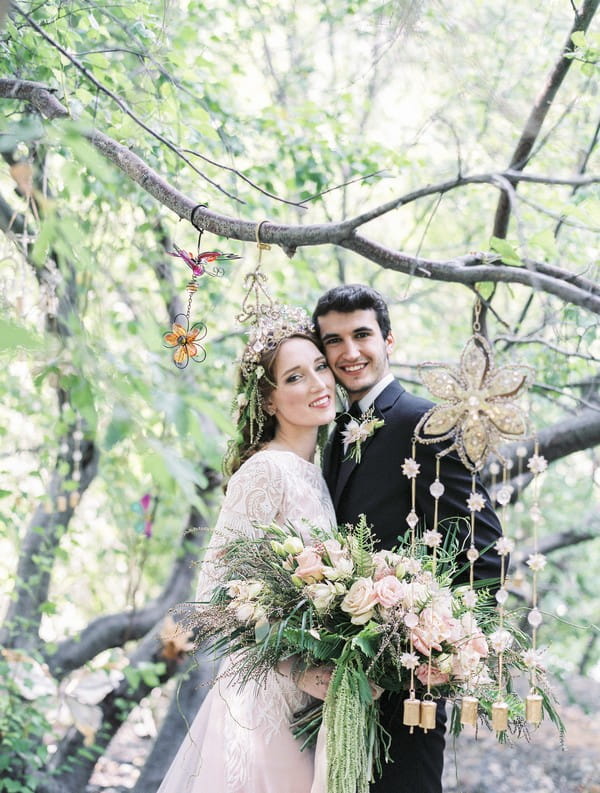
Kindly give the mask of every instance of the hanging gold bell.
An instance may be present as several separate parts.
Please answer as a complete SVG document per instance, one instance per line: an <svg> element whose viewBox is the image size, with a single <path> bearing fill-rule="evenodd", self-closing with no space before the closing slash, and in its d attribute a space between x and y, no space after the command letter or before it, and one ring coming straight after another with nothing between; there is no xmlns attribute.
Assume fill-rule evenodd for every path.
<svg viewBox="0 0 600 793"><path fill-rule="evenodd" d="M508 726L508 706L506 702L495 702L492 706L492 728L498 732L506 730Z"/></svg>
<svg viewBox="0 0 600 793"><path fill-rule="evenodd" d="M419 726L426 732L430 729L434 729L436 726L436 718L437 706L436 702L429 700L421 701Z"/></svg>
<svg viewBox="0 0 600 793"><path fill-rule="evenodd" d="M462 696L461 713L460 718L461 724L465 725L476 726L477 722L478 708L478 698L471 696Z"/></svg>
<svg viewBox="0 0 600 793"><path fill-rule="evenodd" d="M414 727L419 725L420 719L420 710L421 702L414 697L414 692L411 691L410 698L404 700L403 717L403 724L410 727L410 733L414 732Z"/></svg>
<svg viewBox="0 0 600 793"><path fill-rule="evenodd" d="M59 495L56 500L56 507L58 512L65 512L67 508L67 500L66 496L62 495Z"/></svg>
<svg viewBox="0 0 600 793"><path fill-rule="evenodd" d="M526 698L526 722L537 725L542 721L542 703L543 699L541 695L537 694L529 694Z"/></svg>
<svg viewBox="0 0 600 793"><path fill-rule="evenodd" d="M76 491L72 491L69 495L69 504L72 508L76 507L79 502L80 498L80 494L79 491L75 490Z"/></svg>

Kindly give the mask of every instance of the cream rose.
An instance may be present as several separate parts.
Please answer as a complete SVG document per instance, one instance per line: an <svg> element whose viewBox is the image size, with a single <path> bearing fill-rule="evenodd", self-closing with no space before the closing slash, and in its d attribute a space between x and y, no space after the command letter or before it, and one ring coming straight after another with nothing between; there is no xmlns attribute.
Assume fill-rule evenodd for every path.
<svg viewBox="0 0 600 793"><path fill-rule="evenodd" d="M246 582L240 579L231 579L227 584L227 593L229 597L234 598L245 598L247 595L247 587Z"/></svg>
<svg viewBox="0 0 600 793"><path fill-rule="evenodd" d="M254 598L259 594L263 587L262 581L248 580L246 581L237 579L233 579L227 583L227 592L230 597L237 600L246 600Z"/></svg>
<svg viewBox="0 0 600 793"><path fill-rule="evenodd" d="M401 556L390 551L383 550L375 553L372 556L375 567L373 575L374 580L377 581L386 576L389 575L395 574L397 568L400 564L402 560ZM403 577L404 572L398 577Z"/></svg>
<svg viewBox="0 0 600 793"><path fill-rule="evenodd" d="M347 557L343 557L335 562L333 566L323 566L323 572L326 578L333 581L341 579L349 578L352 574L354 567L353 561Z"/></svg>
<svg viewBox="0 0 600 793"><path fill-rule="evenodd" d="M235 605L235 614L237 619L241 622L248 622L253 619L255 612L256 604L249 601L240 602Z"/></svg>
<svg viewBox="0 0 600 793"><path fill-rule="evenodd" d="M374 609L378 602L374 589L373 581L369 578L364 578L360 577L352 585L341 603L341 609L351 615L351 623L359 625L364 624L369 621L374 614Z"/></svg>
<svg viewBox="0 0 600 793"><path fill-rule="evenodd" d="M384 608L391 608L399 603L404 593L404 588L399 580L393 575L387 575L376 581L374 585L374 593L380 605Z"/></svg>
<svg viewBox="0 0 600 793"><path fill-rule="evenodd" d="M252 599L256 598L263 588L263 583L259 581L253 580L247 580L247 598Z"/></svg>
<svg viewBox="0 0 600 793"><path fill-rule="evenodd" d="M298 537L292 535L287 537L283 543L282 547L286 554L296 555L299 554L303 551L304 547L302 540Z"/></svg>
<svg viewBox="0 0 600 793"><path fill-rule="evenodd" d="M330 605L338 593L337 593L335 585L329 582L312 583L306 586L305 592L313 603L317 611L325 611Z"/></svg>

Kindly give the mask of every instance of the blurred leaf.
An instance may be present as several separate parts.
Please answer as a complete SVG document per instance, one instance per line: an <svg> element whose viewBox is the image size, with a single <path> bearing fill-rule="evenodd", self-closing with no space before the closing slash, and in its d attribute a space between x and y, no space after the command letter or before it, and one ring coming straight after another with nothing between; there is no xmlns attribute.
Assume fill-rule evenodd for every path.
<svg viewBox="0 0 600 793"><path fill-rule="evenodd" d="M45 340L36 331L6 317L0 317L0 352L10 350L12 351L20 349L30 352L41 352L44 348Z"/></svg>
<svg viewBox="0 0 600 793"><path fill-rule="evenodd" d="M521 266L523 263L516 250L507 240L492 236L490 242L491 249L500 255L504 263L511 265L516 265Z"/></svg>

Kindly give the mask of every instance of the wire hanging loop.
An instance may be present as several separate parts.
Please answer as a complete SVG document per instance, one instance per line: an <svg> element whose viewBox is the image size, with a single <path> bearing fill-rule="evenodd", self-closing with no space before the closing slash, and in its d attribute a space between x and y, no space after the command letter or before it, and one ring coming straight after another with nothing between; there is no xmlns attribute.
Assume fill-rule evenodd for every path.
<svg viewBox="0 0 600 793"><path fill-rule="evenodd" d="M269 220L264 220L257 224L256 233L256 241L258 252L256 268L245 277L244 286L246 293L242 302L242 311L235 317L239 323L256 322L260 316L273 309L273 301L266 288L267 279L261 268L262 252L266 250L270 250L271 246L260 239L261 227Z"/></svg>
<svg viewBox="0 0 600 793"><path fill-rule="evenodd" d="M480 299L478 298L475 303L473 311L473 317L472 328L474 334L479 334L481 330L480 317L482 306Z"/></svg>

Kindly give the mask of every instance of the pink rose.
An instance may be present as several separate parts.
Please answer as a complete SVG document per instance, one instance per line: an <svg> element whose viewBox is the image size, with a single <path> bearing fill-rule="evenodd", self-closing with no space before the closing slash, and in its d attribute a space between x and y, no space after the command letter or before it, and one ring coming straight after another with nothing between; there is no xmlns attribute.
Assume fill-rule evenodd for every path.
<svg viewBox="0 0 600 793"><path fill-rule="evenodd" d="M294 574L308 583L313 583L320 580L324 577L323 568L323 563L321 557L313 548L307 547L295 557L298 566Z"/></svg>
<svg viewBox="0 0 600 793"><path fill-rule="evenodd" d="M402 558L397 554L387 551L379 551L373 554L372 558L375 565L373 576L374 581L377 581L388 575L395 575L397 565L399 564Z"/></svg>
<svg viewBox="0 0 600 793"><path fill-rule="evenodd" d="M331 566L336 567L341 560L348 558L348 553L346 549L343 549L338 540L330 539L323 542L323 543L330 561Z"/></svg>
<svg viewBox="0 0 600 793"><path fill-rule="evenodd" d="M429 668L428 664L420 664L415 671L415 674L418 679L423 685L427 685L429 680L429 685L436 686L448 682L449 678L448 674L442 672L434 666L431 667L431 671L429 674Z"/></svg>
<svg viewBox="0 0 600 793"><path fill-rule="evenodd" d="M470 637L466 645L469 649L476 653L481 657L486 657L488 654L488 645L484 634L480 632L480 633Z"/></svg>
<svg viewBox="0 0 600 793"><path fill-rule="evenodd" d="M431 631L423 628L417 627L412 632L411 636L413 643L415 649L424 655L429 655L429 650L434 650L441 651L442 647L434 638Z"/></svg>
<svg viewBox="0 0 600 793"><path fill-rule="evenodd" d="M375 595L380 605L384 608L390 608L398 604L402 597L404 592L401 582L397 579L395 575L387 575L376 581L374 585L374 589Z"/></svg>

